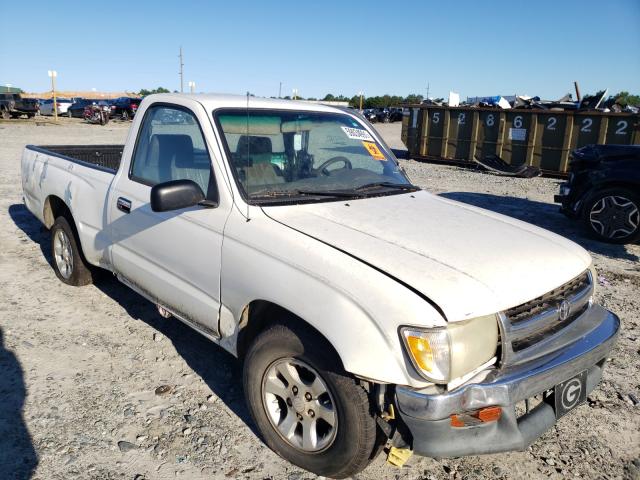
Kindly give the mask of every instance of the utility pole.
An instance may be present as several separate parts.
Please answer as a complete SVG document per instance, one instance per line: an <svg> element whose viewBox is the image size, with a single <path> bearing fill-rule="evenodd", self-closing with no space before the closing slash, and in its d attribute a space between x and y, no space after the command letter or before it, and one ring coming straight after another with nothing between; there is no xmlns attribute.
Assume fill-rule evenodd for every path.
<svg viewBox="0 0 640 480"><path fill-rule="evenodd" d="M55 119L56 124L58 120L57 107L57 100L56 96L55 79L57 76L57 71L53 70L49 70L48 75L51 79L52 85L53 107L53 108L54 115Z"/></svg>
<svg viewBox="0 0 640 480"><path fill-rule="evenodd" d="M180 46L179 56L180 62L180 73L179 71L180 77L180 92L183 93L183 65L184 67L183 60L182 47Z"/></svg>
<svg viewBox="0 0 640 480"><path fill-rule="evenodd" d="M190 88L190 93L193 94L196 85L194 81L190 81L189 80L188 85Z"/></svg>
<svg viewBox="0 0 640 480"><path fill-rule="evenodd" d="M293 96L293 100L296 100L297 99L298 91L295 87L292 91Z"/></svg>
<svg viewBox="0 0 640 480"><path fill-rule="evenodd" d="M429 97L430 84L428 81L427 90L427 98L426 98L428 101Z"/></svg>
<svg viewBox="0 0 640 480"><path fill-rule="evenodd" d="M279 85L279 91L278 96L279 100L281 98L282 82L280 82Z"/></svg>
<svg viewBox="0 0 640 480"><path fill-rule="evenodd" d="M362 113L363 101L363 93L361 90L359 93L360 98L359 105L359 109Z"/></svg>

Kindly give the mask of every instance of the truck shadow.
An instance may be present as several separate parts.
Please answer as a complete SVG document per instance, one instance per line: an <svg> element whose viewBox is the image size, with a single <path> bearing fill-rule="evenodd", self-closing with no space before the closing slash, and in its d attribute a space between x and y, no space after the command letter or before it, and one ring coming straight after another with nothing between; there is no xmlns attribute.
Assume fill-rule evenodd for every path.
<svg viewBox="0 0 640 480"><path fill-rule="evenodd" d="M200 376L216 396L261 439L244 401L244 395L242 387L242 370L240 362L230 354L200 334L176 319L164 319L159 315L155 306L143 297L121 283L105 270L93 281L96 287L123 307L131 317L144 322L171 341L179 354L196 374ZM49 233L23 204L14 204L9 207L9 214L16 225L35 243L39 245L44 256L51 265L50 238ZM0 474L0 479L11 478Z"/></svg>
<svg viewBox="0 0 640 480"><path fill-rule="evenodd" d="M99 277L95 283L96 287L123 307L132 318L143 321L171 341L179 354L193 371L203 380L217 397L261 439L244 401L244 395L242 385L242 366L240 361L226 351L180 321L174 318L166 319L160 316L154 304L118 281L115 277L109 274L104 274Z"/></svg>
<svg viewBox="0 0 640 480"><path fill-rule="evenodd" d="M26 395L23 371L15 355L4 346L3 331L0 327L0 463L0 478L5 479L27 480L32 477L33 472L38 464L38 458L29 432L24 421L22 411Z"/></svg>
<svg viewBox="0 0 640 480"><path fill-rule="evenodd" d="M590 252L608 257L631 261L638 261L639 257L631 252L623 245L609 244L595 240L587 235L580 222L569 219L559 212L558 205L541 202L515 197L469 192L446 192L438 195L446 198L489 210L515 218L551 231L577 243Z"/></svg>
<svg viewBox="0 0 640 480"><path fill-rule="evenodd" d="M49 234L45 227L41 224L35 216L28 210L24 204L13 204L8 209L9 215L17 227L18 227L27 235L30 240L39 245L45 259L51 266L53 260L51 255L49 241Z"/></svg>

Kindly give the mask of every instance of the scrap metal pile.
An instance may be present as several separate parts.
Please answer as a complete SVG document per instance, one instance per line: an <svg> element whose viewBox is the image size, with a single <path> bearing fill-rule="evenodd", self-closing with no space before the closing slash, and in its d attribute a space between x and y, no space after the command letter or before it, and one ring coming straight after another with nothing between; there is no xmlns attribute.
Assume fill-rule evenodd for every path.
<svg viewBox="0 0 640 480"><path fill-rule="evenodd" d="M572 94L568 93L559 99L555 100L543 100L538 96L519 95L507 96L469 97L463 102L458 101L459 95L452 91L448 100L442 99L427 99L421 102L425 105L436 106L456 106L510 109L530 109L556 111L574 111L583 110L609 112L624 112L638 114L640 110L638 106L619 104L614 96L607 96L608 89L600 91L593 95L586 95L582 98L578 93L578 100L574 100Z"/></svg>

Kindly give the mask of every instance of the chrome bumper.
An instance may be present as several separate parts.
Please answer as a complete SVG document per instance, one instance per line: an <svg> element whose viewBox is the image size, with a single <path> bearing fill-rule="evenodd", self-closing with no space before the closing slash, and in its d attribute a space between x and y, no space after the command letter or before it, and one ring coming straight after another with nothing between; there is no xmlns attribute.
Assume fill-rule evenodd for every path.
<svg viewBox="0 0 640 480"><path fill-rule="evenodd" d="M553 355L509 370L496 371L480 383L468 384L448 393L433 394L400 386L396 387L396 402L402 419L413 435L414 452L431 456L455 456L521 449L525 448L555 423L555 415L551 406L545 403L522 417L516 419L515 404L546 391L583 371L588 371L587 382L588 393L594 389L601 378L603 361L613 347L619 328L619 317L596 304L585 313L596 327L572 344ZM503 416L499 421L474 427L460 428L451 428L449 418L453 414L476 410L489 406L503 406Z"/></svg>

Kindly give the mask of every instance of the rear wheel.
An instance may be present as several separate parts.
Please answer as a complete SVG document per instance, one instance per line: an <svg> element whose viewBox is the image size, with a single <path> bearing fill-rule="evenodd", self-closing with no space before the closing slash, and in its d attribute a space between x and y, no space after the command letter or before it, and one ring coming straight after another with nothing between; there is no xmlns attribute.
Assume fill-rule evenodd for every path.
<svg viewBox="0 0 640 480"><path fill-rule="evenodd" d="M86 262L79 246L79 241L74 227L70 225L65 217L58 217L55 221L51 229L51 252L53 259L53 267L57 277L63 282L69 285L76 286L83 286L92 283L93 279L92 273L89 266Z"/></svg>
<svg viewBox="0 0 640 480"><path fill-rule="evenodd" d="M605 242L621 244L634 242L640 238L640 198L635 193L623 188L612 188L598 192L587 201L583 213L583 221L588 230L598 239Z"/></svg>
<svg viewBox="0 0 640 480"><path fill-rule="evenodd" d="M376 446L376 424L368 396L363 387L344 371L330 346L318 340L318 336L306 330L283 325L274 325L259 335L251 345L245 359L243 377L245 396L253 418L269 447L285 459L316 474L336 478L348 477L364 469L369 463Z"/></svg>

